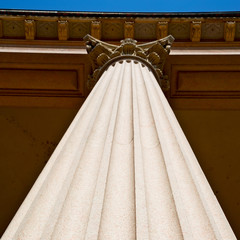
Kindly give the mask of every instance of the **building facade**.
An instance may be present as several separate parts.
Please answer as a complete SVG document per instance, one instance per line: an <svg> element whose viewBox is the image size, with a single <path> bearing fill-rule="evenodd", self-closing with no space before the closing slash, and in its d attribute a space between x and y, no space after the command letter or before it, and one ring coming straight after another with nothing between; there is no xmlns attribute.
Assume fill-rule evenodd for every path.
<svg viewBox="0 0 240 240"><path fill-rule="evenodd" d="M53 151L67 127L97 81L93 75L91 62L87 54L85 44L83 39L86 34L90 34L97 39L113 44L119 44L120 40L128 38L135 39L141 44L164 38L170 33L175 39L171 51L164 68L165 82L165 94L181 125L197 157L202 168L236 235L239 236L238 228L240 205L239 185L240 181L239 172L239 129L238 125L240 116L239 109L240 105L239 96L239 62L240 17L238 13L204 14L119 14L44 12L13 11L1 11L0 20L1 63L0 70L0 89L1 119L2 133L1 180L3 184L1 196L1 209L2 215L1 224L3 232Z"/></svg>

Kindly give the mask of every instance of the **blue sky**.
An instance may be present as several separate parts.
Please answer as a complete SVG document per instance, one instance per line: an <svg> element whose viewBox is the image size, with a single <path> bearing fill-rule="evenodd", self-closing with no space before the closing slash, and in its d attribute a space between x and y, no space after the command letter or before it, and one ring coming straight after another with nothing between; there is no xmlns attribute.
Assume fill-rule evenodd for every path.
<svg viewBox="0 0 240 240"><path fill-rule="evenodd" d="M173 0L117 0L53 0L0 0L0 9L15 9L38 10L49 10L72 11L87 11L120 12L201 12L224 11L240 11L240 0Z"/></svg>

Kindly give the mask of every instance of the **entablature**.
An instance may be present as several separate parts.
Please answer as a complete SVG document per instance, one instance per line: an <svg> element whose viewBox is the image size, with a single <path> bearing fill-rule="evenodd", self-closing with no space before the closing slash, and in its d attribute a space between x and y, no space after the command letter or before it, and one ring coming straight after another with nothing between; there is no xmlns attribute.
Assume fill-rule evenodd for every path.
<svg viewBox="0 0 240 240"><path fill-rule="evenodd" d="M94 37L104 41L117 43L124 38L131 38L136 39L139 43L156 40L163 38L170 34L175 38L175 42L173 46L204 46L215 43L227 46L239 46L240 42L240 15L238 12L234 13L196 13L192 14L188 13L130 13L94 13L43 11L0 10L0 44L12 42L23 44L46 44L49 40L51 44L76 45L84 45L83 38L86 34L90 34Z"/></svg>

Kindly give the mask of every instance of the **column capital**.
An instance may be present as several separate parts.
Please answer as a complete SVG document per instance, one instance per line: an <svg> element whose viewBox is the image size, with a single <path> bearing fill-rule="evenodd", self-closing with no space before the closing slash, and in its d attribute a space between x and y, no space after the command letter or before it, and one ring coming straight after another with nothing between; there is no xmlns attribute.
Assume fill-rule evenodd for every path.
<svg viewBox="0 0 240 240"><path fill-rule="evenodd" d="M102 74L109 66L115 62L120 61L124 59L132 59L141 62L148 67L152 71L163 90L168 90L169 84L167 78L163 73L163 68L167 57L170 51L171 46L174 40L173 36L170 35L162 39L147 43L141 44L137 44L137 41L133 39L127 38L121 41L119 45L115 45L106 43L95 38L90 35L87 35L83 38L86 42L86 48L91 60L92 65L93 73L89 80L89 88L93 87Z"/></svg>

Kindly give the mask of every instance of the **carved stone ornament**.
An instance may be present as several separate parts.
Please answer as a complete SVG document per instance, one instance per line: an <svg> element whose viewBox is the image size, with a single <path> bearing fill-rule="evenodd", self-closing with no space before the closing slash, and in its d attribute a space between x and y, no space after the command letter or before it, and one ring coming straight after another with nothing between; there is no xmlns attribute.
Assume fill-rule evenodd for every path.
<svg viewBox="0 0 240 240"><path fill-rule="evenodd" d="M168 22L158 22L157 25L157 32L156 30L157 34L157 39L161 39L165 37L167 37L168 33Z"/></svg>
<svg viewBox="0 0 240 240"><path fill-rule="evenodd" d="M125 22L124 27L124 38L134 38L134 22Z"/></svg>
<svg viewBox="0 0 240 240"><path fill-rule="evenodd" d="M58 36L59 40L65 41L68 40L69 34L68 25L68 21L58 21Z"/></svg>
<svg viewBox="0 0 240 240"><path fill-rule="evenodd" d="M35 39L36 31L36 25L34 20L25 20L25 38L28 40L33 40Z"/></svg>
<svg viewBox="0 0 240 240"><path fill-rule="evenodd" d="M122 40L120 46L106 43L95 38L94 39L91 35L87 35L83 38L86 42L86 48L91 60L92 65L93 73L89 78L88 83L88 87L91 89L96 83L106 69L111 65L118 61L125 59L130 59L141 62L142 64L147 66L153 73L160 85L163 90L165 91L169 89L169 85L168 76L163 74L163 69L165 61L170 51L170 47L174 40L173 36L170 35L162 39L155 41L143 44L137 45L137 41L129 38Z"/></svg>
<svg viewBox="0 0 240 240"><path fill-rule="evenodd" d="M92 21L91 26L91 34L94 38L101 39L101 22L99 21Z"/></svg>
<svg viewBox="0 0 240 240"><path fill-rule="evenodd" d="M226 22L225 24L224 33L224 37L225 41L232 42L230 41L234 41L236 28L236 22Z"/></svg>
<svg viewBox="0 0 240 240"><path fill-rule="evenodd" d="M199 42L201 39L201 22L192 22L191 25L190 38L192 42Z"/></svg>

